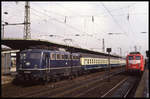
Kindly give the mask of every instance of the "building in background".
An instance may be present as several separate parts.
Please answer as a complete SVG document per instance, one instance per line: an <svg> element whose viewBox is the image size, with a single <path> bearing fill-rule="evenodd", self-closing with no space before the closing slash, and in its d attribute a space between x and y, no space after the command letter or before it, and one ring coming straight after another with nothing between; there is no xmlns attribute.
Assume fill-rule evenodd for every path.
<svg viewBox="0 0 150 99"><path fill-rule="evenodd" d="M4 49L1 53L1 74L4 75L10 74L11 72L15 72L16 70L16 53L20 51L18 50L12 50L8 49L10 50L5 50L4 52Z"/></svg>

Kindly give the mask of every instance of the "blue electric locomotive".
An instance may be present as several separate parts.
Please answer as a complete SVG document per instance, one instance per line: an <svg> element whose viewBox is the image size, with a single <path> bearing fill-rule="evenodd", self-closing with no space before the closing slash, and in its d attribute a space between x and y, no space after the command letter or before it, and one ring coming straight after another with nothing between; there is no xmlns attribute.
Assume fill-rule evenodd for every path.
<svg viewBox="0 0 150 99"><path fill-rule="evenodd" d="M82 70L80 63L80 55L76 53L74 53L70 54L69 52L57 51L52 51L40 49L26 49L28 50L21 51L20 54L20 58L19 63L17 67L17 71L18 75L16 76L22 76L18 78L29 79L38 79L49 80L49 79L61 76L69 76L72 72L72 74L76 74Z"/></svg>

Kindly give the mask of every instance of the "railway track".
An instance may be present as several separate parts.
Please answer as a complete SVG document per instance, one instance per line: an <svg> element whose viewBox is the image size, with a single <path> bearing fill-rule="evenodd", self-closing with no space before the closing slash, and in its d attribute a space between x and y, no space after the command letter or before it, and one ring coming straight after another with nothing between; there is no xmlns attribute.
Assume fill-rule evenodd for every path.
<svg viewBox="0 0 150 99"><path fill-rule="evenodd" d="M105 97L123 97L121 98L133 97L134 94L133 93L133 89L135 93L135 89L136 90L139 80L140 82L140 77L130 76L126 78L125 78L117 84L107 92L103 95L101 96L102 98Z"/></svg>
<svg viewBox="0 0 150 99"><path fill-rule="evenodd" d="M119 72L114 72L109 75L97 76L93 78L86 79L81 81L70 81L69 84L61 87L56 87L52 89L51 87L46 89L42 89L35 92L29 93L19 96L17 97L42 97L40 96L44 97L42 96L53 97L60 97L67 96L69 95L67 94L72 95L69 93L74 92L78 94L78 91L83 90L87 88L89 87L87 86L92 86L99 83L103 80L113 76L114 75L118 74L124 71L117 71Z"/></svg>
<svg viewBox="0 0 150 99"><path fill-rule="evenodd" d="M7 96L13 97L93 97L93 96L88 95L86 94L92 93L93 90L95 90L100 87L105 90L104 86L110 85L109 84L114 86L115 83L123 79L124 75L120 75L120 74L125 71L120 71L123 69L114 69L109 75L104 72L94 73L96 74L85 75L72 80L66 80L58 82L52 82L45 86L41 85L25 87L24 86L22 91L20 88L20 92L18 89L18 94L20 95L13 95L13 93L12 91L10 96L9 94L8 96L9 92L8 93ZM99 95L95 95L94 97L95 97L99 97L107 91L108 90L104 91L101 90ZM111 82L107 82L108 77L109 78L111 78L112 81ZM118 81L113 81L112 79L118 79ZM6 96L6 94L5 95L1 94L3 95L1 96ZM16 87L16 91L17 93L17 89ZM116 77L114 76L115 74L116 76ZM6 90L8 91L10 89ZM34 88L35 87L37 88Z"/></svg>

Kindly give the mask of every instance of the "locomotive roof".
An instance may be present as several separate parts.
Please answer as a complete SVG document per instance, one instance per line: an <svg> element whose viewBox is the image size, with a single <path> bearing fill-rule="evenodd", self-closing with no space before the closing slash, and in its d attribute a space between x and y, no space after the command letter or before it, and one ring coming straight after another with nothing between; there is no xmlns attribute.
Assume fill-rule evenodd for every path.
<svg viewBox="0 0 150 99"><path fill-rule="evenodd" d="M140 52L130 52L130 54L140 54Z"/></svg>
<svg viewBox="0 0 150 99"><path fill-rule="evenodd" d="M71 54L69 52L61 51L55 51L43 49L28 49L21 51L24 52L30 51L33 52L31 51L40 52L52 52L62 54ZM71 53L74 55L80 55L77 53Z"/></svg>

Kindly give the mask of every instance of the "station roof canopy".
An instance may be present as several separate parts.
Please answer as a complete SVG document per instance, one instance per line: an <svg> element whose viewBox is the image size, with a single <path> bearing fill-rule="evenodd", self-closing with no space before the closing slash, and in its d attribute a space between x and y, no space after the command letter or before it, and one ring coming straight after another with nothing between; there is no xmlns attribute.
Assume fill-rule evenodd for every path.
<svg viewBox="0 0 150 99"><path fill-rule="evenodd" d="M100 52L88 50L89 49L77 48L79 47L69 46L68 48L68 46L61 44L55 43L50 41L38 39L26 39L28 40L22 39L14 39L10 38L12 39L3 39L1 40L1 44L5 45L15 50L22 50L30 48L32 45L32 47L35 46L41 46L46 47L44 46L51 47L55 47L68 49L69 48L72 50L73 50L73 52L89 53L90 54L103 55L108 56L108 54ZM118 58L120 57L115 55L111 55L109 56L118 57Z"/></svg>

